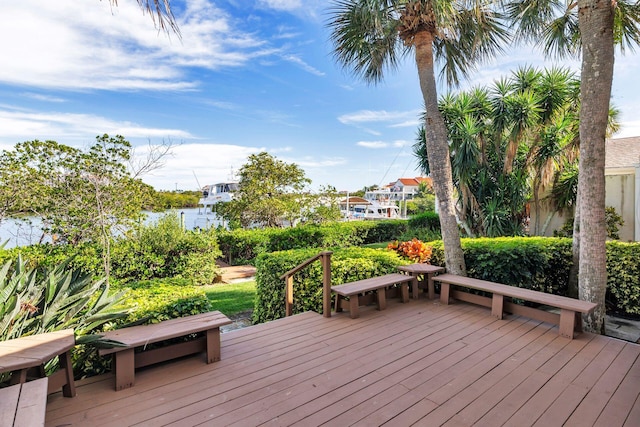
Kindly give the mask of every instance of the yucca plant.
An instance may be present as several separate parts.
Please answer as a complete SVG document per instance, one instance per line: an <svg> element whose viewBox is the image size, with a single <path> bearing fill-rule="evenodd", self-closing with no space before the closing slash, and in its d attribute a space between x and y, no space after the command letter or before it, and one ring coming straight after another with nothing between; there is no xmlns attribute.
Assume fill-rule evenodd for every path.
<svg viewBox="0 0 640 427"><path fill-rule="evenodd" d="M42 272L25 267L28 263L19 257L14 261L7 261L0 270L0 341L36 334L72 328L75 332L76 344L100 345L106 343L97 332L104 324L128 315L129 309L119 304L123 293L110 294L108 285L104 279L95 280L92 276L68 268L68 261ZM52 370L56 364L51 364L46 367L47 371ZM0 382L6 378L0 377Z"/></svg>

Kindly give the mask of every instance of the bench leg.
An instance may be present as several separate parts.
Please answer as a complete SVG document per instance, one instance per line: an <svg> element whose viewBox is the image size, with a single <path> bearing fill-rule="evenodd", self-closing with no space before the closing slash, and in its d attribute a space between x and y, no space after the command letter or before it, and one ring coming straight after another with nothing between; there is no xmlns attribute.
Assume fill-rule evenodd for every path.
<svg viewBox="0 0 640 427"><path fill-rule="evenodd" d="M405 281L405 283L401 283L401 288L400 286L402 302L406 304L409 300L409 294L408 285ZM414 278L411 283L412 283L412 288L416 290L414 294L414 298L416 298L418 286L417 285L417 280L418 279Z"/></svg>
<svg viewBox="0 0 640 427"><path fill-rule="evenodd" d="M561 309L559 330L560 336L568 338L573 339L575 326L576 314L575 312L571 310Z"/></svg>
<svg viewBox="0 0 640 427"><path fill-rule="evenodd" d="M342 303L341 305L342 300L342 296L338 294L336 294L335 305L335 312L342 312Z"/></svg>
<svg viewBox="0 0 640 427"><path fill-rule="evenodd" d="M350 316L353 320L354 319L359 317L359 298L357 294L349 296L349 300Z"/></svg>
<svg viewBox="0 0 640 427"><path fill-rule="evenodd" d="M219 328L214 328L206 331L207 364L208 363L219 361L221 358L220 331Z"/></svg>
<svg viewBox="0 0 640 427"><path fill-rule="evenodd" d="M377 306L378 310L382 310L386 309L386 288L381 288L376 290Z"/></svg>
<svg viewBox="0 0 640 427"><path fill-rule="evenodd" d="M442 283L441 281L441 287L440 300L441 304L446 305L450 304L449 303L449 299L450 285L447 283Z"/></svg>
<svg viewBox="0 0 640 427"><path fill-rule="evenodd" d="M493 293L492 304L492 316L499 320L503 319L503 313L504 299L503 295Z"/></svg>
<svg viewBox="0 0 640 427"><path fill-rule="evenodd" d="M68 351L63 354L59 356L60 369L64 371L65 383L62 388L63 390L63 396L68 397L76 397L76 392L73 371L70 351Z"/></svg>
<svg viewBox="0 0 640 427"><path fill-rule="evenodd" d="M135 368L134 352L134 348L131 348L114 353L113 361L116 378L116 385L115 387L116 391L131 387L134 385Z"/></svg>

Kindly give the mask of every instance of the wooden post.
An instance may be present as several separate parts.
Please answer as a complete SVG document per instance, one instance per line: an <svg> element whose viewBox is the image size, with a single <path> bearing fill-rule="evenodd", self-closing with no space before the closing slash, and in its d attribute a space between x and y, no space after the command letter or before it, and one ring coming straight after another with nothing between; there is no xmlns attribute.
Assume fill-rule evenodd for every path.
<svg viewBox="0 0 640 427"><path fill-rule="evenodd" d="M332 252L323 252L322 255L323 281L323 317L331 317L331 258Z"/></svg>
<svg viewBox="0 0 640 427"><path fill-rule="evenodd" d="M293 276L291 275L286 277L285 282L286 280L285 299L285 307L286 311L285 316L292 316L293 296Z"/></svg>

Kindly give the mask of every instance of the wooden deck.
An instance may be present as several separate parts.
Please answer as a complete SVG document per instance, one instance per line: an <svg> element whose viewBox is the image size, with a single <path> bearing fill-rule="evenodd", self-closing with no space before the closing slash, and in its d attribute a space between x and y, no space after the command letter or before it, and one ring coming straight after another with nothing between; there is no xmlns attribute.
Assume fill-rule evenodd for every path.
<svg viewBox="0 0 640 427"><path fill-rule="evenodd" d="M640 426L640 345L586 333L573 340L560 337L555 326L511 315L500 321L491 317L488 309L463 303L446 306L422 299L405 304L392 300L385 311L364 307L359 319L352 319L344 312L327 319L315 313L307 313L222 334L222 361L207 365L202 354L138 371L134 388L114 392L112 376L94 377L78 384L76 398L63 398L60 394L50 395L45 422L49 426L162 426L167 425L246 426L325 425L394 426L502 426Z"/></svg>

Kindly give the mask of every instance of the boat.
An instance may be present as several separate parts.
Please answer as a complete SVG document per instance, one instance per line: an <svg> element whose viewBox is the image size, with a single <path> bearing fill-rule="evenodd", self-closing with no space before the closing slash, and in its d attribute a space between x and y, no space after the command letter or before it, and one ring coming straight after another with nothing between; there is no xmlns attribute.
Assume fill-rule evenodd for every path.
<svg viewBox="0 0 640 427"><path fill-rule="evenodd" d="M234 194L239 188L237 182L225 182L221 183L213 184L202 187L202 197L200 198L198 203L199 207L199 214L202 207L204 210L204 214L211 213L214 205L233 200Z"/></svg>
<svg viewBox="0 0 640 427"><path fill-rule="evenodd" d="M395 219L400 218L400 208L392 202L387 203L376 200L370 200L365 198L352 196L353 197L347 197L339 202L342 215L345 220L368 219Z"/></svg>

